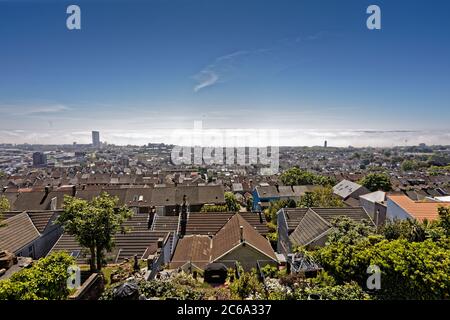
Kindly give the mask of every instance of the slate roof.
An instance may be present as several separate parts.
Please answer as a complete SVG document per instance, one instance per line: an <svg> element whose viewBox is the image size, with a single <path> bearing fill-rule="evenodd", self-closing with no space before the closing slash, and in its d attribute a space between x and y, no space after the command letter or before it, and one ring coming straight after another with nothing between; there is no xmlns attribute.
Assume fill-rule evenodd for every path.
<svg viewBox="0 0 450 320"><path fill-rule="evenodd" d="M338 217L345 216L350 218L355 221L359 222L365 220L373 224L372 220L363 207L345 207L343 208L291 208L293 209L283 208L282 212L287 219L289 237L293 244L298 245L307 245L316 239L326 234L331 228L331 222Z"/></svg>
<svg viewBox="0 0 450 320"><path fill-rule="evenodd" d="M145 231L149 229L148 224L149 214L135 213L132 217L125 221L122 225L131 231Z"/></svg>
<svg viewBox="0 0 450 320"><path fill-rule="evenodd" d="M295 186L277 186L268 186L256 186L256 190L260 198L298 198L302 196L307 192L314 190L316 186L309 185Z"/></svg>
<svg viewBox="0 0 450 320"><path fill-rule="evenodd" d="M183 266L187 263L190 262L199 268L204 269L211 260L211 254L212 240L209 236L201 235L190 235L186 236L179 240L170 264L170 267L175 269Z"/></svg>
<svg viewBox="0 0 450 320"><path fill-rule="evenodd" d="M28 214L33 223L40 233L43 233L47 227L51 222L50 222L52 218L56 215L58 215L60 211L53 211L48 210L44 211L27 211Z"/></svg>
<svg viewBox="0 0 450 320"><path fill-rule="evenodd" d="M361 198L374 203L376 202L380 203L385 201L386 199L386 192L380 191L377 191L363 195L360 196L360 199Z"/></svg>
<svg viewBox="0 0 450 320"><path fill-rule="evenodd" d="M76 197L89 201L104 192L119 199L119 205L126 205L131 207L148 206L173 206L182 203L184 194L187 196L188 203L192 205L209 204L221 204L225 203L223 186L218 185L208 186L183 186L157 187L153 188L147 187L103 187L96 185L91 186L87 186L83 189L77 188L75 194ZM11 210L17 211L32 210L45 210L50 209L51 200L56 197L57 201L57 209L62 209L63 203L64 195L72 195L73 191L71 187L50 191L47 196L44 190L26 189L21 189L17 192L5 192L1 193L7 197L11 205Z"/></svg>
<svg viewBox="0 0 450 320"><path fill-rule="evenodd" d="M351 207L349 208L309 208L312 210L328 222L330 222L340 216L345 216L350 218L355 221L360 222L364 220L371 222L372 220L365 210L361 207Z"/></svg>
<svg viewBox="0 0 450 320"><path fill-rule="evenodd" d="M284 208L283 210L286 220L288 228L288 229L291 233L298 225L308 210L307 208Z"/></svg>
<svg viewBox="0 0 450 320"><path fill-rule="evenodd" d="M111 258L113 263L119 263L136 255L140 258L145 258L150 254L156 253L157 247L157 243L159 239L169 237L169 233L165 232L145 231L134 231L124 234L119 233L114 236L115 247L111 253L107 253L106 256ZM64 233L56 243L49 253L63 251L75 256L78 263L83 264L89 264L89 255L88 250L82 248L78 243L74 237L68 234Z"/></svg>
<svg viewBox="0 0 450 320"><path fill-rule="evenodd" d="M4 226L0 227L0 250L7 250L13 253L21 249L28 244L40 237L40 233L39 232L26 212L23 212L3 221Z"/></svg>
<svg viewBox="0 0 450 320"><path fill-rule="evenodd" d="M154 217L151 230L156 231L166 231L177 232L178 228L179 217L177 216L161 216L156 214Z"/></svg>
<svg viewBox="0 0 450 320"><path fill-rule="evenodd" d="M307 245L315 239L330 229L331 224L311 210L308 210L303 217L295 230L291 233L290 238L293 243L303 245Z"/></svg>
<svg viewBox="0 0 450 320"><path fill-rule="evenodd" d="M242 241L250 245L259 251L275 261L277 261L276 256L268 240L257 232L240 214L235 214L221 229L213 238L213 242L211 255L214 262L225 254L231 251L242 243L241 238L241 226L242 228Z"/></svg>
<svg viewBox="0 0 450 320"><path fill-rule="evenodd" d="M364 187L354 182L347 180L343 180L333 187L333 192L337 195L344 199L348 198L350 195L359 189Z"/></svg>
<svg viewBox="0 0 450 320"><path fill-rule="evenodd" d="M223 213L189 213L186 229L186 235L194 234L199 235L214 235L237 213L231 212L227 212ZM253 228L263 235L266 235L268 232L268 228L264 219L265 218L257 214L248 212L249 213L239 213Z"/></svg>
<svg viewBox="0 0 450 320"><path fill-rule="evenodd" d="M215 235L226 223L234 214L234 212L229 212L227 213L190 213L188 217L186 228L186 235Z"/></svg>

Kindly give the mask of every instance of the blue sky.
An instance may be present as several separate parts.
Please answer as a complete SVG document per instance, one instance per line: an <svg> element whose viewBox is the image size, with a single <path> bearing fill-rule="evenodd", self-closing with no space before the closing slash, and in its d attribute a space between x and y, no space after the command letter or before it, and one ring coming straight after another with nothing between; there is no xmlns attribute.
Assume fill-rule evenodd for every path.
<svg viewBox="0 0 450 320"><path fill-rule="evenodd" d="M142 143L166 140L167 130L193 127L193 121L202 120L205 128L269 128L282 130L282 144L314 144L327 138L332 145L391 145L408 139L412 142L442 143L449 141L450 95L450 2L443 0L430 1L300 0L252 0L46 1L0 1L0 142L60 143L89 142L90 130L101 130L103 140L114 143ZM382 30L372 32L366 28L366 8L371 4L380 5L382 12ZM70 3L81 6L82 30L70 31L66 28L66 8Z"/></svg>

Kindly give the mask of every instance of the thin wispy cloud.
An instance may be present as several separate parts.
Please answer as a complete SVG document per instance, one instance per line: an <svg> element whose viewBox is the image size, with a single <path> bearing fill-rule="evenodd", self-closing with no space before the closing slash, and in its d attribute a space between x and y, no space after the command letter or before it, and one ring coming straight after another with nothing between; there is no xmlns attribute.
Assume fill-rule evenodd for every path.
<svg viewBox="0 0 450 320"><path fill-rule="evenodd" d="M73 110L69 107L61 104L55 104L51 105L0 105L0 111L6 115L15 116L15 117L20 116L31 116L42 115L57 114L68 111Z"/></svg>
<svg viewBox="0 0 450 320"><path fill-rule="evenodd" d="M198 82L196 86L194 87L194 91L197 92L203 89L214 85L220 81L218 80L223 80L223 77L233 69L233 64L235 60L244 55L250 54L248 53L250 52L241 50L241 51L232 52L232 53L221 56L215 59L214 63L210 64L202 70L196 75L194 77Z"/></svg>
<svg viewBox="0 0 450 320"><path fill-rule="evenodd" d="M194 87L194 91L197 92L204 88L211 86L215 84L216 84L219 79L219 75L213 70L209 69L205 69L200 72L196 77L199 83Z"/></svg>
<svg viewBox="0 0 450 320"><path fill-rule="evenodd" d="M54 106L50 106L40 107L23 112L21 115L35 115L46 114L59 113L71 110L72 109L68 107L63 105L52 105Z"/></svg>
<svg viewBox="0 0 450 320"><path fill-rule="evenodd" d="M308 42L317 41L329 36L329 32L325 31L321 31L307 36L301 36L286 38L282 40L277 44L270 47L254 49L252 50L239 50L216 58L213 63L209 64L193 77L198 82L194 87L194 92L198 92L203 89L216 85L218 83L227 81L227 79L231 77L231 73L238 71L237 64L243 61L243 57L248 58L249 63L253 59L270 53L273 54L277 51L281 51L283 49L291 49L291 46L297 46L301 43Z"/></svg>

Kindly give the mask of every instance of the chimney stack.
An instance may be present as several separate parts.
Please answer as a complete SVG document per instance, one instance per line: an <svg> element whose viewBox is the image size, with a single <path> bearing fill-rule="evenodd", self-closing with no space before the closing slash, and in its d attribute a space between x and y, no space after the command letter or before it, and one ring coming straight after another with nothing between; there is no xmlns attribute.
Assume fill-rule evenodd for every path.
<svg viewBox="0 0 450 320"><path fill-rule="evenodd" d="M278 193L279 193L279 185L280 184L276 183L275 186Z"/></svg>
<svg viewBox="0 0 450 320"><path fill-rule="evenodd" d="M243 243L244 241L243 230L243 226L240 226L240 242Z"/></svg>
<svg viewBox="0 0 450 320"><path fill-rule="evenodd" d="M183 202L181 207L180 218L180 237L182 237L184 236L186 231L187 223L188 207L186 194L183 197Z"/></svg>
<svg viewBox="0 0 450 320"><path fill-rule="evenodd" d="M157 244L157 248L160 249L162 249L164 239L162 238L158 238Z"/></svg>
<svg viewBox="0 0 450 320"><path fill-rule="evenodd" d="M72 187L72 197L75 197L76 193L76 187L74 184Z"/></svg>

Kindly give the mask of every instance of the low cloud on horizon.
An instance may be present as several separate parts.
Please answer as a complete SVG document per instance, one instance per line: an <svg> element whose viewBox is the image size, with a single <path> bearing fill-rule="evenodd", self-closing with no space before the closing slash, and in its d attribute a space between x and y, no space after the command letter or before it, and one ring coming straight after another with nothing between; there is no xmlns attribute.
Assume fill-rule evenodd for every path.
<svg viewBox="0 0 450 320"><path fill-rule="evenodd" d="M322 146L327 139L328 146L343 147L351 146L358 147L387 147L411 145L416 145L423 143L430 145L445 145L450 143L450 131L423 131L389 130L384 131L376 130L336 130L332 131L318 130L279 129L271 131L277 133L278 146ZM24 143L37 144L71 144L75 141L79 144L87 144L91 142L91 131L76 131L70 132L59 130L40 132L24 130L0 130L0 143L7 143L20 144ZM181 144L182 138L172 129L154 129L149 131L141 130L100 130L101 140L110 144L123 145L143 145L151 143ZM254 134L250 129L233 129L229 131L236 137ZM226 130L212 130L204 129L202 133L206 136L212 134L224 135ZM182 131L183 136L190 134L191 129L187 129ZM243 139L236 139L241 141L239 146L248 146ZM254 129L263 132L268 132L261 129ZM269 145L276 145L270 141Z"/></svg>

